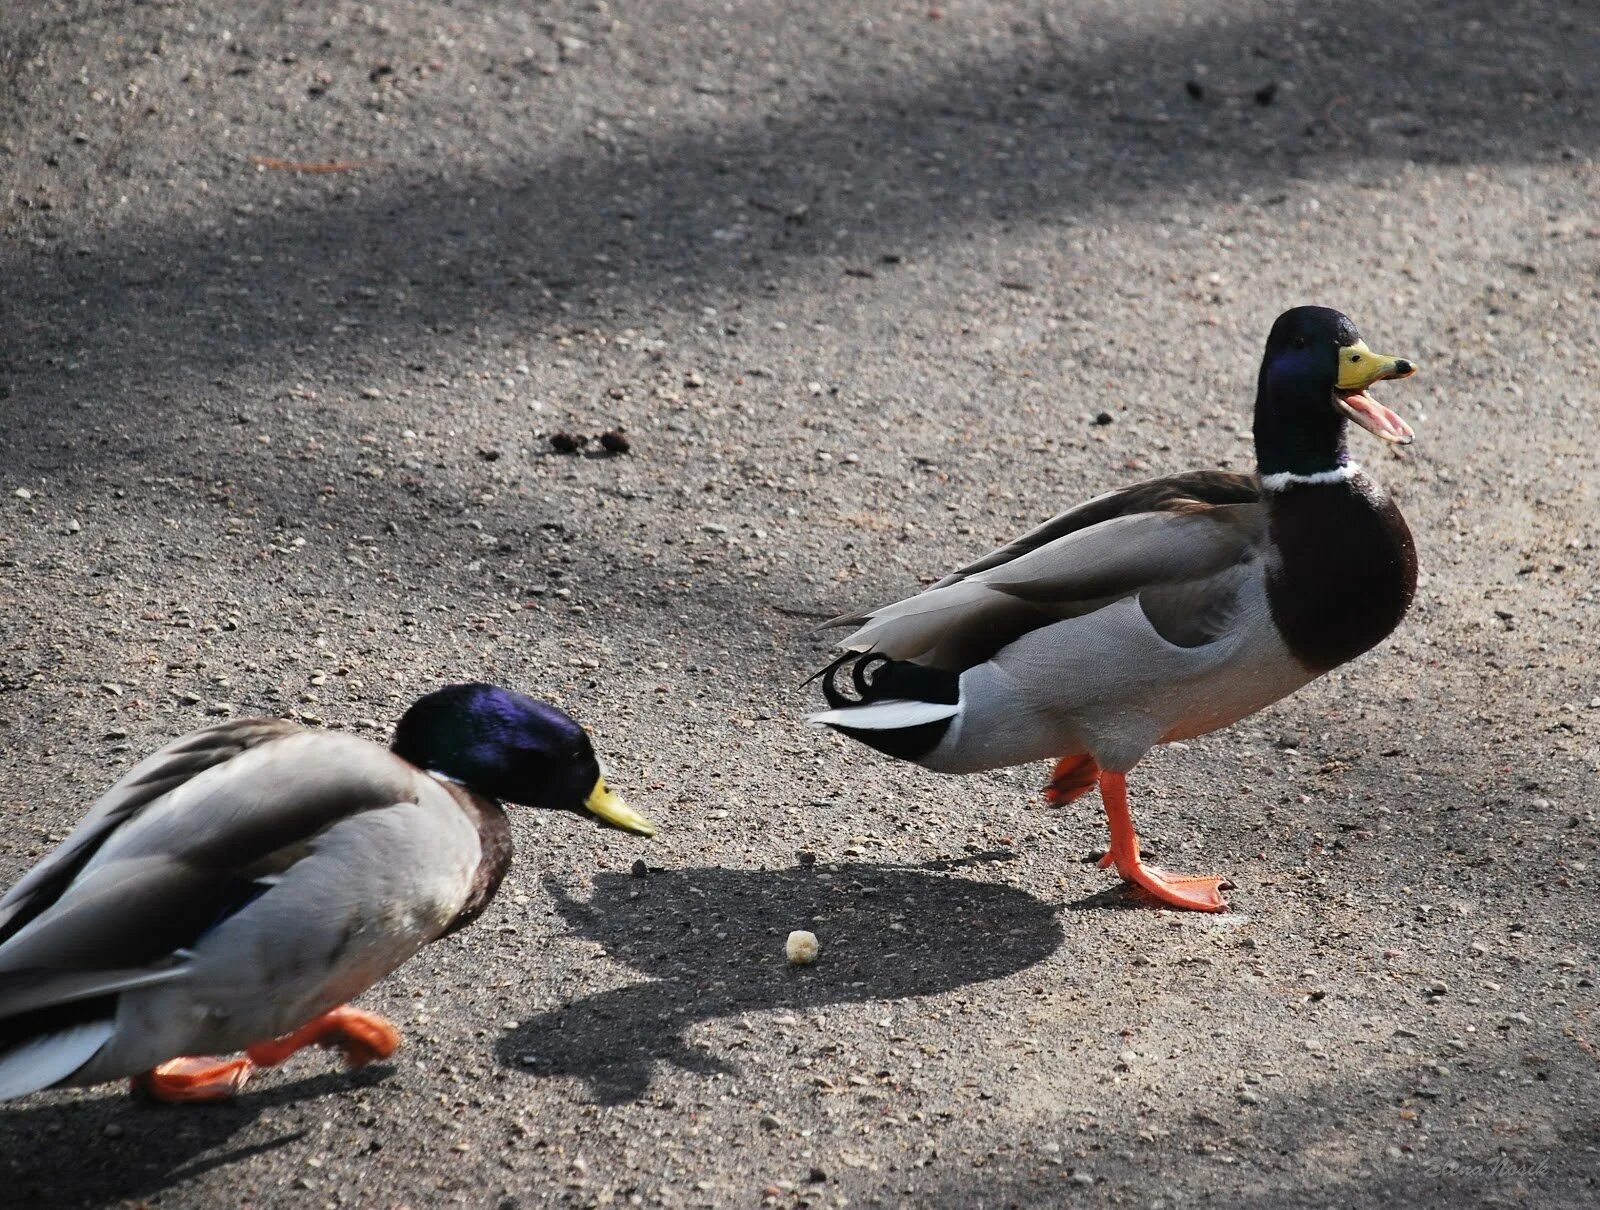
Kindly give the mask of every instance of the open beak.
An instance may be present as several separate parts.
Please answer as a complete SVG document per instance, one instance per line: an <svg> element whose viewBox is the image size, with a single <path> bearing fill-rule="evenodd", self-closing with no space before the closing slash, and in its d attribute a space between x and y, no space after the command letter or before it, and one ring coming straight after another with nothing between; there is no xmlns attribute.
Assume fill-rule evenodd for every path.
<svg viewBox="0 0 1600 1210"><path fill-rule="evenodd" d="M1351 420L1381 439L1395 444L1409 444L1413 439L1413 430L1401 417L1366 393L1368 387L1380 380L1406 378L1415 373L1415 366L1408 360L1374 353L1362 342L1340 348L1339 373L1333 397L1334 406Z"/></svg>
<svg viewBox="0 0 1600 1210"><path fill-rule="evenodd" d="M655 835L657 828L652 821L632 808L619 796L607 788L603 777L597 779L593 788L583 803L584 808L606 824L648 837Z"/></svg>

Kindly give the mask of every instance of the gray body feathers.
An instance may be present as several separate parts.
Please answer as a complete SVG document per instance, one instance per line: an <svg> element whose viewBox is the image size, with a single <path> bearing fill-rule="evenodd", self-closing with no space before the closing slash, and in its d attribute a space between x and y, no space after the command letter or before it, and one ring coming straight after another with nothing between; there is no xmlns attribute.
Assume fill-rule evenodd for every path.
<svg viewBox="0 0 1600 1210"><path fill-rule="evenodd" d="M253 718L219 724L175 741L140 763L99 800L74 832L0 899L0 1098L55 1083L87 1084L138 1073L181 1054L227 1054L285 1033L365 990L448 929L472 893L483 850L473 814L485 805L458 786L444 784L368 740Z"/></svg>
<svg viewBox="0 0 1600 1210"><path fill-rule="evenodd" d="M1200 473L1158 480L1098 497L1051 520L912 597L828 623L855 626L841 648L947 672L959 678L959 701L944 711L948 722L912 760L937 772L962 773L1087 753L1104 769L1126 771L1157 742L1186 738L1227 725L1294 691L1315 675L1291 654L1274 622L1266 581L1273 555L1258 487L1251 476ZM928 722L909 702L878 697L811 716L872 743L874 731Z"/></svg>

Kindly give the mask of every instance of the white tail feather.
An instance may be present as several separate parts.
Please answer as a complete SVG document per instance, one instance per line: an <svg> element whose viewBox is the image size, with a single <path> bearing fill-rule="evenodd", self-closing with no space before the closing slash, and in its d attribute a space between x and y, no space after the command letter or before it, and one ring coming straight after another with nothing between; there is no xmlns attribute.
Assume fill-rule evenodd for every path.
<svg viewBox="0 0 1600 1210"><path fill-rule="evenodd" d="M111 1020L100 1020L73 1026L25 1042L0 1055L0 1102L49 1087L70 1076L91 1059L113 1034L114 1026Z"/></svg>
<svg viewBox="0 0 1600 1210"><path fill-rule="evenodd" d="M960 704L933 703L910 700L891 700L825 711L809 715L806 721L818 725L833 725L868 730L892 730L911 727L953 717L960 713Z"/></svg>

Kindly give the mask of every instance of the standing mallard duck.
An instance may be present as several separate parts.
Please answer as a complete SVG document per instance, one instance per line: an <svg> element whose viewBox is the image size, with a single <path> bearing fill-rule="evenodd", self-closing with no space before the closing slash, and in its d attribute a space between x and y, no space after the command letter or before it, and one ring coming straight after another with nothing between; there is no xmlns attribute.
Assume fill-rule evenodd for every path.
<svg viewBox="0 0 1600 1210"><path fill-rule="evenodd" d="M655 826L607 789L589 739L562 711L500 687L470 684L447 687L419 699L401 719L390 750L360 738L269 719L230 720L187 735L146 758L102 797L72 834L0 899L0 1100L54 1085L86 1085L132 1075L136 1087L165 1100L217 1100L236 1094L256 1067L275 1065L309 1044L339 1047L352 1067L392 1053L400 1037L388 1021L345 1005L428 944L470 923L487 907L512 859L510 828L500 803L588 811L615 826L651 836ZM234 1059L189 1057L242 1052Z"/></svg>
<svg viewBox="0 0 1600 1210"><path fill-rule="evenodd" d="M1390 498L1348 456L1345 433L1349 419L1387 442L1410 443L1413 431L1365 390L1377 381L1412 375L1411 362L1372 353L1345 314L1304 306L1280 315L1270 332L1258 380L1254 427L1257 475L1198 471L1149 481L1095 497L909 598L827 623L859 627L840 645L846 653L821 673L830 709L811 717L885 753L945 773L966 773L1049 758L1058 760L1046 795L1068 803L1099 783L1112 841L1102 864L1174 908L1223 911L1222 878L1171 874L1142 863L1128 805L1125 775L1153 745L1197 736L1230 725L1376 645L1398 625L1413 599L1417 565L1410 531ZM834 679L846 667L858 697L847 698Z"/></svg>

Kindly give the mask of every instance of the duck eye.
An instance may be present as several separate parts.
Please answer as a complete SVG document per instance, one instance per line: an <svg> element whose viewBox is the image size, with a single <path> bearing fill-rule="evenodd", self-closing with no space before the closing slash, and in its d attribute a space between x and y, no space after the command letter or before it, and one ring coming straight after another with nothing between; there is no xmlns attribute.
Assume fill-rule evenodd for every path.
<svg viewBox="0 0 1600 1210"><path fill-rule="evenodd" d="M1291 342L1291 347L1298 350L1303 349L1307 346L1307 339L1303 336L1295 336Z"/></svg>
<svg viewBox="0 0 1600 1210"><path fill-rule="evenodd" d="M1349 358L1349 361L1353 364L1360 362L1361 358L1361 354L1357 353L1352 353Z"/></svg>

